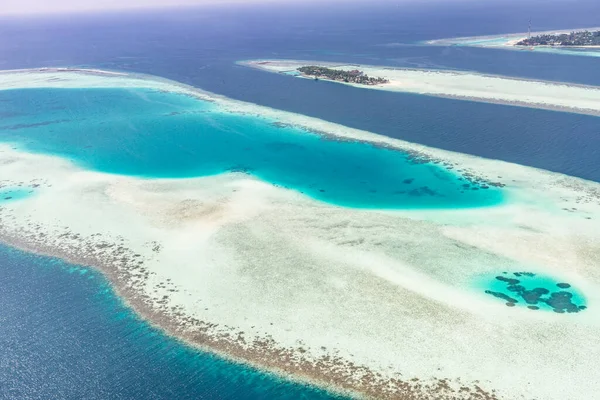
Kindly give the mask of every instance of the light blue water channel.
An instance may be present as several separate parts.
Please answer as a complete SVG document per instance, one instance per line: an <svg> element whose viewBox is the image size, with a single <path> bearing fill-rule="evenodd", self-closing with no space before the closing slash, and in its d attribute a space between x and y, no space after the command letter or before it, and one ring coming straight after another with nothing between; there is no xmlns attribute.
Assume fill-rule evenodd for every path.
<svg viewBox="0 0 600 400"><path fill-rule="evenodd" d="M0 190L0 205L19 200L25 199L33 194L33 189L28 188L12 187L2 187Z"/></svg>

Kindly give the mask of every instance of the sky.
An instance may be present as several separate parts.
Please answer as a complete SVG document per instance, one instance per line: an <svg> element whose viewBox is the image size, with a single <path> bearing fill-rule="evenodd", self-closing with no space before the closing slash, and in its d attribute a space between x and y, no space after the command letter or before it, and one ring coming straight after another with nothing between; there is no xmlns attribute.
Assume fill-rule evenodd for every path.
<svg viewBox="0 0 600 400"><path fill-rule="evenodd" d="M244 2L244 0L0 0L0 14L31 14L50 13L81 12L101 10L111 10L160 7L183 6L210 4Z"/></svg>
<svg viewBox="0 0 600 400"><path fill-rule="evenodd" d="M290 2L290 0L0 0L0 14L43 14L50 13L83 12L101 10L111 10L164 7L179 6L188 6L208 4L234 3L262 2L283 3ZM318 0L309 0L312 1L320 1Z"/></svg>

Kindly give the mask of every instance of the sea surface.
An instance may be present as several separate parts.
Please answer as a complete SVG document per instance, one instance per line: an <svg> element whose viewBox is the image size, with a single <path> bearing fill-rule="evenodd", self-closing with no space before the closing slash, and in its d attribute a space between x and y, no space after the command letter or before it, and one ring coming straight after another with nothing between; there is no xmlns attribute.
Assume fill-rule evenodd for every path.
<svg viewBox="0 0 600 400"><path fill-rule="evenodd" d="M235 61L260 58L282 58L348 62L401 67L455 69L511 76L600 86L597 58L455 46L444 47L419 45L424 40L463 36L487 35L526 31L531 16L533 31L600 26L600 2L593 0L574 0L567 3L561 0L497 0L478 2L458 0L421 2L381 0L367 3L350 2L342 7L324 4L247 5L203 7L171 11L137 12L114 14L16 18L0 20L0 37L9 39L0 41L0 69L52 66L82 66L139 72L168 78L236 99L315 117L344 125L439 148L536 167L600 182L600 131L597 117L482 103L426 97L412 94L362 90L334 83L295 79L235 65Z"/></svg>
<svg viewBox="0 0 600 400"><path fill-rule="evenodd" d="M0 245L0 349L0 399L208 399L330 399L339 398L321 390L280 379L247 366L226 361L209 353L197 351L167 336L139 318L121 302L102 275L94 270L66 263L54 258L34 255Z"/></svg>
<svg viewBox="0 0 600 400"><path fill-rule="evenodd" d="M294 112L429 146L532 166L600 182L600 119L591 116L361 89L330 83L296 79L238 66L235 61L259 58L283 58L349 62L404 67L457 69L519 77L599 85L598 58L453 46L445 47L419 45L422 40L526 31L530 16L533 30L562 29L583 26L600 26L600 3L594 0L552 1L476 1L349 3L343 7L311 4L213 6L191 9L43 17L3 17L0 24L0 69L75 66L140 72L172 79L232 98ZM329 394L289 382L187 347L140 321L119 301L98 272L0 246L0 399L90 398L165 399L251 399L332 398ZM41 122L71 120L38 126L16 126L28 123L6 110L19 96L13 97L0 103L1 140L13 140L36 151L58 154L99 170L132 174L175 175L162 169L149 172L160 157L149 148L143 161L123 160L121 152L113 154L114 164L99 156L102 141L110 139L99 131L57 130L73 124L73 117L64 117L60 109L27 116ZM124 149L140 149L136 136L129 131L119 144ZM227 126L257 135L239 121L228 120ZM378 167L382 175L396 179L393 171L363 162L367 170ZM275 158L279 152L293 151L290 146L276 146L266 153ZM188 105L169 98L171 110L188 110ZM202 114L174 116L183 126ZM120 109L105 109L114 119L126 121ZM349 149L337 170L342 173L353 154ZM306 193L318 198L326 189L317 185ZM78 103L68 107L84 114L94 111ZM1 201L18 201L5 192ZM275 177L262 175L265 180L282 183ZM240 167L229 163L214 170ZM340 201L339 192L335 196L324 201ZM54 136L40 139L41 131ZM334 143L336 158L341 144ZM40 100L39 111L48 105Z"/></svg>

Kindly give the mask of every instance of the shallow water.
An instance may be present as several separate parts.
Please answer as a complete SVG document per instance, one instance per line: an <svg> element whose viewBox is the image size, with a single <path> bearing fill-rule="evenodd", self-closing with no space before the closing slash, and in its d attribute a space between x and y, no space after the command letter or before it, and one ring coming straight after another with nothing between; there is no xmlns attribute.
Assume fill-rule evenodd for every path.
<svg viewBox="0 0 600 400"><path fill-rule="evenodd" d="M195 350L163 334L140 319L118 299L102 275L90 269L69 264L53 258L33 255L0 245L0 305L2 310L0 317L0 399L250 399L337 399L340 398L315 388L286 381L244 365L229 362L211 354Z"/></svg>
<svg viewBox="0 0 600 400"><path fill-rule="evenodd" d="M516 306L525 307L531 310L553 311L559 313L576 313L587 309L585 298L579 290L566 281L530 272L504 272L499 274L483 278L479 284L486 294L496 297L500 301L504 301L507 306L512 307Z"/></svg>
<svg viewBox="0 0 600 400"><path fill-rule="evenodd" d="M563 48L541 47L536 47L532 51L543 53L548 53L560 55L573 56L599 57L600 57L600 51L597 49L573 48L574 49Z"/></svg>
<svg viewBox="0 0 600 400"><path fill-rule="evenodd" d="M25 199L33 194L33 189L26 189L18 187L4 187L0 189L0 204L6 203L19 200Z"/></svg>
<svg viewBox="0 0 600 400"><path fill-rule="evenodd" d="M146 177L175 178L212 175L230 171L245 172L277 185L299 191L319 200L343 206L373 208L456 208L494 205L503 201L502 189L483 182L470 181L445 166L413 157L407 153L375 146L366 143L337 140L254 116L225 112L216 104L183 95L146 89L45 89L2 90L0 97L8 116L0 124L0 140L20 144L28 150L59 155L68 158L85 167L105 172Z"/></svg>
<svg viewBox="0 0 600 400"><path fill-rule="evenodd" d="M503 37L497 38L482 39L464 40L458 40L453 44L457 46L465 46L486 45L492 46L497 45L503 45L511 39Z"/></svg>

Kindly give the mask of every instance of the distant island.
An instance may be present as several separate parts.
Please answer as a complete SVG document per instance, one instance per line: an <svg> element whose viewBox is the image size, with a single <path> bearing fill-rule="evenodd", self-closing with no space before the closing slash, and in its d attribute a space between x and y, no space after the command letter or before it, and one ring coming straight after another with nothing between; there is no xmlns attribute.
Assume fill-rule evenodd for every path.
<svg viewBox="0 0 600 400"><path fill-rule="evenodd" d="M572 46L576 47L593 46L600 46L600 30L592 32L586 30L584 31L576 31L568 33L546 34L542 34L521 40L514 44L517 46Z"/></svg>
<svg viewBox="0 0 600 400"><path fill-rule="evenodd" d="M374 85L388 83L388 79L377 77L370 77L358 70L352 70L348 71L342 70L337 70L320 66L302 66L296 70L300 72L305 76L312 77L316 79L327 79L331 80L364 85Z"/></svg>
<svg viewBox="0 0 600 400"><path fill-rule="evenodd" d="M356 82L355 87L367 89L398 92L490 103L496 103L600 116L600 86L569 85L565 83L518 79L456 70L450 71L395 67L391 66L377 66L343 63L322 62L313 60L260 59L237 62L241 65L287 76L319 79L325 78L334 83ZM519 48L513 45L502 45L506 48Z"/></svg>

